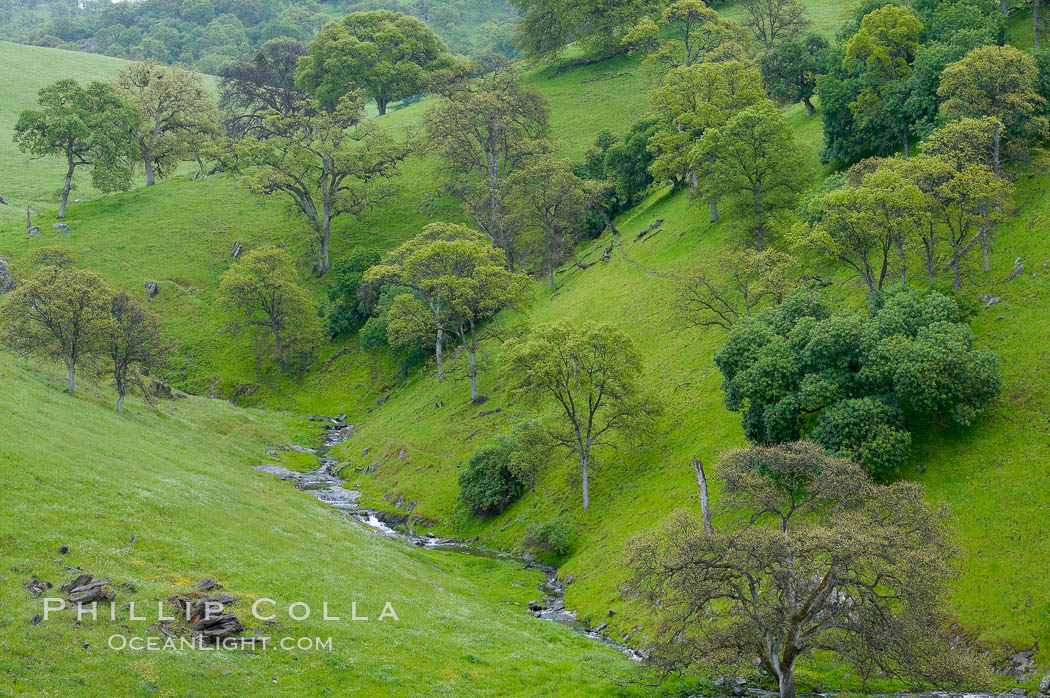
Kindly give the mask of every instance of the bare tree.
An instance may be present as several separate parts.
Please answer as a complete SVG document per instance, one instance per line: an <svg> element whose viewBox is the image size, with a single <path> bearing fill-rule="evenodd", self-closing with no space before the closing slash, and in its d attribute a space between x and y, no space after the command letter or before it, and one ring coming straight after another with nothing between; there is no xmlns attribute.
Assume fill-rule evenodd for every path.
<svg viewBox="0 0 1050 698"><path fill-rule="evenodd" d="M691 275L680 287L674 306L688 327L721 327L728 330L742 317L748 316L764 300L769 299L779 304L790 285L791 271L796 261L788 255L774 250L760 252L746 249L741 251L726 253L714 266Z"/></svg>
<svg viewBox="0 0 1050 698"><path fill-rule="evenodd" d="M748 15L743 23L764 47L766 53L770 52L778 40L801 35L811 23L806 16L805 6L797 0L741 0Z"/></svg>
<svg viewBox="0 0 1050 698"><path fill-rule="evenodd" d="M631 586L659 609L658 633L647 664L660 675L691 669L746 670L756 658L761 668L778 681L781 698L794 697L796 661L815 650L833 651L865 673L878 670L940 684L964 684L981 679L980 664L966 649L951 650L946 640L949 622L945 601L953 550L943 514L925 504L921 485L901 482L888 486L875 485L858 464L827 455L818 445L802 442L730 452L721 463L726 524L722 530L702 527L690 513L675 514L661 530L634 540L630 546Z"/></svg>

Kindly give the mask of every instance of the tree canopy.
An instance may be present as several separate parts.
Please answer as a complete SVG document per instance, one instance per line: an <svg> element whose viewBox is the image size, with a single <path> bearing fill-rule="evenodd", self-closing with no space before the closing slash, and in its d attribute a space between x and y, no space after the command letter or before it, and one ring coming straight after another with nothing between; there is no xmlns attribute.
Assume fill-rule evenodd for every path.
<svg viewBox="0 0 1050 698"><path fill-rule="evenodd" d="M742 423L748 439L757 444L786 443L807 435L828 450L856 460L876 478L889 478L907 461L914 429L970 425L1002 390L997 361L990 351L975 348L975 337L963 321L956 302L940 294L898 287L884 293L872 313L842 312L833 314L825 303L804 289L790 293L781 305L740 320L728 334L725 345L715 354L715 363L723 374L726 407L743 414Z"/></svg>
<svg viewBox="0 0 1050 698"><path fill-rule="evenodd" d="M313 95L324 108L332 109L350 92L362 88L368 98L374 100L381 115L385 113L389 104L417 93L424 87L428 73L452 67L452 57L444 43L420 19L384 10L354 12L337 21L326 24L310 46L309 53L299 64L296 81L300 88Z"/></svg>
<svg viewBox="0 0 1050 698"><path fill-rule="evenodd" d="M59 156L65 159L67 167L57 219L64 219L76 168L91 167L92 184L101 191L108 192L128 189L131 185L132 165L137 155L132 135L138 127L139 116L135 109L123 101L109 85L97 81L84 88L74 80L62 79L40 90L38 102L40 109L24 110L15 125L14 140L22 151L38 157Z"/></svg>
<svg viewBox="0 0 1050 698"><path fill-rule="evenodd" d="M578 327L563 321L536 327L528 337L508 342L504 350L504 374L510 382L512 394L524 400L552 404L558 414L549 430L550 438L577 456L582 480L582 503L584 511L590 507L589 477L592 466L592 448L606 444L615 431L629 436L645 434L660 411L660 405L643 390L640 381L642 372L641 355L632 339L614 325L589 323Z"/></svg>
<svg viewBox="0 0 1050 698"><path fill-rule="evenodd" d="M707 673L746 672L755 663L778 683L780 698L794 698L796 661L815 651L828 648L866 678L878 672L945 685L979 683L985 676L973 652L952 648L947 588L955 552L943 514L926 504L920 484L899 482L889 486L877 485L852 461L827 455L815 444L802 442L732 451L723 457L719 469L724 484L721 501L725 508L718 528L702 526L691 513L676 512L660 529L632 540L627 559L633 574L628 587L650 603L659 620L646 664L662 676L690 669Z"/></svg>

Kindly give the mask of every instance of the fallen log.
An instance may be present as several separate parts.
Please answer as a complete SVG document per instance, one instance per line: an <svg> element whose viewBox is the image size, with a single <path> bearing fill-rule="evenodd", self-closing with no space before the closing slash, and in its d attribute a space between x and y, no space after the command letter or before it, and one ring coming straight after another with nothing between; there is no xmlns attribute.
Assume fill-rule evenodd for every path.
<svg viewBox="0 0 1050 698"><path fill-rule="evenodd" d="M634 239L635 242L642 240L645 236L661 227L665 220L661 219L655 222L647 228L639 233Z"/></svg>

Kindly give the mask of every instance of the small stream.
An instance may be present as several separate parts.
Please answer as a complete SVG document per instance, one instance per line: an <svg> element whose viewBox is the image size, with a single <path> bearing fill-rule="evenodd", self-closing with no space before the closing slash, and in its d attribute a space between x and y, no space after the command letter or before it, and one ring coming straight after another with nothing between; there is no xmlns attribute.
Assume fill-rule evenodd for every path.
<svg viewBox="0 0 1050 698"><path fill-rule="evenodd" d="M278 476L281 480L292 481L296 488L308 492L324 504L342 513L345 518L351 519L368 529L389 539L424 548L446 551L451 553L520 562L528 568L542 571L546 578L538 587L546 597L540 608L529 608L535 617L565 625L573 630L619 651L633 661L641 661L644 657L640 651L618 644L600 632L604 624L593 630L577 619L576 612L566 608L564 601L566 584L558 579L556 568L525 559L507 552L484 549L459 540L438 538L432 534L420 535L396 530L382 520L376 512L361 508L357 503L362 493L342 486L347 482L339 476L339 461L327 457L329 448L352 439L354 427L338 419L325 417L313 417L326 429L322 448L309 450L318 457L319 468L303 474L280 466L266 464L252 467L256 470Z"/></svg>

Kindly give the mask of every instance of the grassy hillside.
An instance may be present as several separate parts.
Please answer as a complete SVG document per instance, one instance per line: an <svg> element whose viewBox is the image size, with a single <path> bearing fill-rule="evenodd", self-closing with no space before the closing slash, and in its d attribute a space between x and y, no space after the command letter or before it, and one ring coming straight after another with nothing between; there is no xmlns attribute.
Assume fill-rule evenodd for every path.
<svg viewBox="0 0 1050 698"><path fill-rule="evenodd" d="M138 288L147 278L161 281L161 294L152 302L182 346L174 375L181 387L214 391L253 405L322 413L347 412L360 432L339 454L357 471L351 484L363 490L366 505L389 509L398 497L418 503L412 515L443 530L505 547L518 546L527 524L566 512L578 528L574 548L562 563L562 574L575 576L566 601L594 624L614 611L609 631L637 639L647 621L641 609L621 597L623 545L632 536L658 523L676 508L697 506L691 457L702 457L716 477L719 454L744 442L738 415L726 412L712 355L725 338L722 330L683 331L671 307L679 277L733 243L737 233L730 215L714 226L685 195L660 191L616 223L624 234L608 263L561 273L555 293L538 286L538 301L526 315L500 319L526 326L561 318L615 322L636 339L646 356L648 382L668 405L664 431L651 443L600 451L592 483L592 508L585 516L580 510L577 477L564 460L555 461L536 489L495 520L480 523L465 516L456 504L458 473L473 451L526 415L506 399L496 377L499 345L488 343L480 390L491 398L482 408L470 405L464 379L439 384L427 366L399 382L392 360L355 352L352 344L327 347L323 360L349 350L300 382L258 375L246 341L223 335L224 321L214 307L219 275L228 267L230 243L282 242L306 255L305 226L275 205L249 196L234 179L220 177L204 183L175 178L152 188L96 200L71 209L69 237L0 234L0 254L19 267L36 246L59 243L74 247L83 266L98 270L121 287ZM1050 299L1050 177L1045 175L1050 160L1042 155L1018 181L1016 212L996 230L991 272L968 278L963 293L1000 295L1004 302L982 311L972 325L982 344L1000 355L1005 393L968 431L918 434L907 476L925 484L930 501L947 506L964 552L952 596L960 622L987 642L1020 649L1040 645L1042 664L1050 663L1050 610L1045 593L1050 574L1050 543L1042 533L1049 512L1050 396L1046 372L1050 357L1050 328L1044 314ZM553 132L564 155L579 158L602 127L623 132L646 110L646 92L654 77L635 59L627 57L558 74L550 68L534 69L526 78L551 99ZM332 249L335 262L355 245L387 249L432 220L462 220L459 204L443 196L434 214L419 214L419 201L441 183L434 159L418 156L405 166L398 200L360 222L340 221ZM827 172L817 160L822 138L819 113L810 118L797 106L786 114L808 156L804 167L816 182ZM799 677L800 683L822 688L860 689L859 681L817 657ZM850 280L825 268L814 270L837 281L829 290L837 304L861 307L863 296ZM431 103L426 101L392 112L382 123L406 134ZM832 34L843 3L812 3L815 29ZM635 244L633 235L658 219L666 221L658 234ZM593 260L610 241L606 236L578 253ZM1011 282L1004 281L1019 256L1028 272ZM1010 35L1023 33L1014 21ZM480 411L504 410L481 418ZM741 12L731 3L725 13Z"/></svg>
<svg viewBox="0 0 1050 698"><path fill-rule="evenodd" d="M3 87L3 97L0 101L0 196L14 200L13 206L0 206L0 230L14 229L19 223L24 230L26 204L32 204L38 209L57 208L59 191L65 172L65 164L58 158L48 158L26 165L27 155L21 153L12 141L13 129L22 110L36 106L37 94L40 88L62 77L70 77L82 82L108 79L116 73L123 61L99 55L73 53L56 49L26 46L0 41L0 83ZM71 198L89 199L97 195L91 186L89 177L82 172Z"/></svg>
<svg viewBox="0 0 1050 698"><path fill-rule="evenodd" d="M266 458L265 441L285 442L290 432L307 439L308 427L283 415L236 409L224 403L193 398L166 405L156 413L135 400L120 415L90 386L75 398L63 393L57 376L0 353L0 394L20 409L0 412L0 469L5 485L0 496L0 549L2 553L0 623L0 694L94 694L104 684L108 695L324 695L455 695L472 686L485 686L488 695L622 694L601 672L622 673L628 662L621 654L556 624L535 619L522 606L537 595L542 575L517 564L449 553L423 551L370 534L279 479L249 469ZM274 638L268 651L119 651L108 648L110 635L148 636L158 600L189 591L192 584L205 577L217 578L239 600L232 608L250 630ZM134 601L147 622L130 620L130 610L120 609L114 622L101 610L98 620L76 623L73 611L62 612L35 626L29 620L43 611L43 602L20 587L33 577L56 584L47 595L59 597L57 586L74 576L65 566L83 569L115 585L117 606ZM275 600L280 625L271 627L251 618L250 602L261 597ZM332 650L280 650L280 638L330 638ZM288 619L287 608L297 601L312 606L311 618L300 622ZM389 600L401 620L374 620ZM353 601L369 622L349 621ZM341 622L322 621L322 601ZM32 447L7 435L33 435Z"/></svg>

